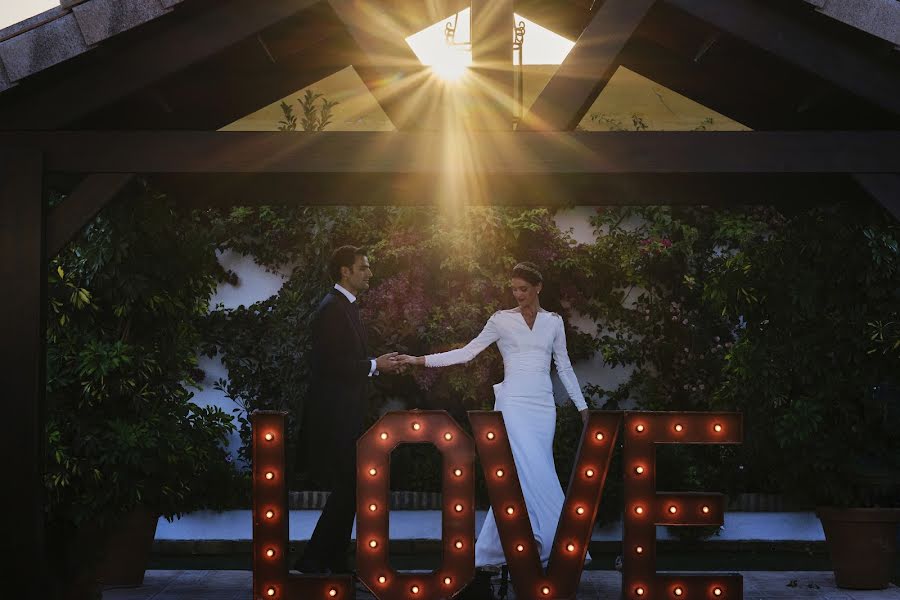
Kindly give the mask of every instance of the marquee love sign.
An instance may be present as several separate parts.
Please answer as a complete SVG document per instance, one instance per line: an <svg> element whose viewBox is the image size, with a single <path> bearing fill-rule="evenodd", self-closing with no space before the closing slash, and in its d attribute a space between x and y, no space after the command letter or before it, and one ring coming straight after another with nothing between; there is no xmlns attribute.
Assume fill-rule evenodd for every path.
<svg viewBox="0 0 900 600"><path fill-rule="evenodd" d="M434 600L451 597L464 588L474 575L474 465L476 448L485 476L490 500L517 598L528 600L574 599L615 442L622 430L624 439L625 498L622 599L667 599L714 600L743 598L742 577L736 574L677 574L656 572L656 525L723 525L725 499L721 494L656 492L655 485L656 444L734 444L742 441L742 419L738 413L642 412L591 411L582 436L547 569L541 565L501 412L469 411L474 440L444 411L410 411L387 413L359 439L357 447L357 575L379 600ZM253 413L253 595L257 600L350 600L356 592L350 576L289 575L287 559L288 523L284 433L285 412L257 411ZM401 443L432 443L442 455L442 565L430 573L400 573L389 566L388 545L390 453Z"/></svg>

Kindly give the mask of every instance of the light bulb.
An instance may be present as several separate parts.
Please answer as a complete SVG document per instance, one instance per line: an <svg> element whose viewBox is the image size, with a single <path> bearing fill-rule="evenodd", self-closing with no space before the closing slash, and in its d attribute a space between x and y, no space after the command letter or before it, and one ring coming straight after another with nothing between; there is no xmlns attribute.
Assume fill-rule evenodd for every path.
<svg viewBox="0 0 900 600"><path fill-rule="evenodd" d="M674 595L679 597L683 595L683 589L680 587L676 587L673 591Z"/></svg>
<svg viewBox="0 0 900 600"><path fill-rule="evenodd" d="M571 544L571 543L567 545L566 549L570 552L574 552L575 548L574 544Z"/></svg>
<svg viewBox="0 0 900 600"><path fill-rule="evenodd" d="M674 428L676 432L680 432L683 430L683 426L680 424L676 424L674 427Z"/></svg>
<svg viewBox="0 0 900 600"><path fill-rule="evenodd" d="M273 441L274 439L274 434L270 433L266 433L264 437L266 441Z"/></svg>
<svg viewBox="0 0 900 600"><path fill-rule="evenodd" d="M457 540L455 543L455 547L458 549L460 549L464 546L463 545L462 541Z"/></svg>
<svg viewBox="0 0 900 600"><path fill-rule="evenodd" d="M369 472L370 476L374 476L377 474L377 470L374 468L370 468Z"/></svg>
<svg viewBox="0 0 900 600"><path fill-rule="evenodd" d="M374 539L369 542L369 546L372 548L376 548L378 546L378 542Z"/></svg>
<svg viewBox="0 0 900 600"><path fill-rule="evenodd" d="M504 472L502 469L498 469L496 472L497 477L502 477L504 476Z"/></svg>
<svg viewBox="0 0 900 600"><path fill-rule="evenodd" d="M492 440L496 437L495 436L494 432L488 432L486 435L487 439Z"/></svg>
<svg viewBox="0 0 900 600"><path fill-rule="evenodd" d="M274 511L270 510L267 510L265 514L266 518L271 519L273 518L275 514Z"/></svg>
<svg viewBox="0 0 900 600"><path fill-rule="evenodd" d="M643 432L645 428L644 429L644 425L640 424L635 427L637 432Z"/></svg>
<svg viewBox="0 0 900 600"><path fill-rule="evenodd" d="M265 473L265 477L267 480L271 480L274 479L275 475L274 472L270 472L272 471Z"/></svg>
<svg viewBox="0 0 900 600"><path fill-rule="evenodd" d="M454 506L456 512L462 512L463 510L463 506L460 504L456 504L455 507Z"/></svg>
<svg viewBox="0 0 900 600"><path fill-rule="evenodd" d="M444 584L446 585L450 585L452 581L453 580L449 577L445 577L443 580Z"/></svg>
<svg viewBox="0 0 900 600"><path fill-rule="evenodd" d="M542 594L544 595L548 595L550 594L550 590L549 587L544 586L541 590Z"/></svg>
<svg viewBox="0 0 900 600"><path fill-rule="evenodd" d="M419 592L419 587L415 585L414 584L411 588L411 592L414 594L418 594Z"/></svg>
<svg viewBox="0 0 900 600"><path fill-rule="evenodd" d="M641 466L637 466L635 469L635 472L640 475L641 474L643 474L644 470L645 469Z"/></svg>
<svg viewBox="0 0 900 600"><path fill-rule="evenodd" d="M418 422L416 422L412 424L412 429L416 431L420 430L421 426Z"/></svg>
<svg viewBox="0 0 900 600"><path fill-rule="evenodd" d="M677 507L673 505L674 506L670 506L669 509L668 509L671 514L675 514L677 511Z"/></svg>
<svg viewBox="0 0 900 600"><path fill-rule="evenodd" d="M721 424L715 424L714 427L714 431L717 432L721 432L722 430L723 429Z"/></svg>
<svg viewBox="0 0 900 600"><path fill-rule="evenodd" d="M514 514L514 508L511 506L506 509L507 514L512 515Z"/></svg>
<svg viewBox="0 0 900 600"><path fill-rule="evenodd" d="M454 471L454 475L458 477L462 476L462 470L460 469L455 469Z"/></svg>
<svg viewBox="0 0 900 600"><path fill-rule="evenodd" d="M266 550L266 555L270 558L274 557L275 553L275 550L271 548L270 548Z"/></svg>
<svg viewBox="0 0 900 600"><path fill-rule="evenodd" d="M378 577L378 581L380 584L384 584L386 581L386 577L382 575Z"/></svg>
<svg viewBox="0 0 900 600"><path fill-rule="evenodd" d="M640 587L637 587L635 591L638 596L643 596L644 592L644 588Z"/></svg>
<svg viewBox="0 0 900 600"><path fill-rule="evenodd" d="M586 510L582 507L577 507L576 509L576 513L579 515L583 515L585 511Z"/></svg>
<svg viewBox="0 0 900 600"><path fill-rule="evenodd" d="M594 473L593 469L587 469L585 473L588 478L589 476L589 478L594 476Z"/></svg>
<svg viewBox="0 0 900 600"><path fill-rule="evenodd" d="M604 438L604 434L600 432L597 432L595 437L598 441L602 441Z"/></svg>
<svg viewBox="0 0 900 600"><path fill-rule="evenodd" d="M449 441L452 440L452 436L453 437L451 433L448 432L444 434L444 436L445 440Z"/></svg>
<svg viewBox="0 0 900 600"><path fill-rule="evenodd" d="M270 596L270 597L275 595L276 593L276 591L274 587L271 587L267 589L267 595Z"/></svg>
<svg viewBox="0 0 900 600"><path fill-rule="evenodd" d="M643 514L644 510L643 507L639 506L636 506L634 510L636 514L641 515L639 514Z"/></svg>
<svg viewBox="0 0 900 600"><path fill-rule="evenodd" d="M638 554L642 554L643 552L643 547L641 546L637 546L635 549L636 553Z"/></svg>
<svg viewBox="0 0 900 600"><path fill-rule="evenodd" d="M380 436L382 440L387 440L389 436L388 433L384 432L383 431L380 435Z"/></svg>
<svg viewBox="0 0 900 600"><path fill-rule="evenodd" d="M708 514L710 511L710 510L709 506L703 506L702 509L701 509L704 514Z"/></svg>
<svg viewBox="0 0 900 600"><path fill-rule="evenodd" d="M521 544L520 544L516 546L516 550L519 552L525 551L524 550L524 546Z"/></svg>
<svg viewBox="0 0 900 600"><path fill-rule="evenodd" d="M333 588L332 587L329 591L329 596L333 597L337 596L337 589Z"/></svg>
<svg viewBox="0 0 900 600"><path fill-rule="evenodd" d="M377 509L376 503L375 505L374 503L369 505L369 509L371 512L375 512Z"/></svg>
<svg viewBox="0 0 900 600"><path fill-rule="evenodd" d="M723 592L723 591L721 588L717 587L713 589L713 594L716 596L722 596Z"/></svg>

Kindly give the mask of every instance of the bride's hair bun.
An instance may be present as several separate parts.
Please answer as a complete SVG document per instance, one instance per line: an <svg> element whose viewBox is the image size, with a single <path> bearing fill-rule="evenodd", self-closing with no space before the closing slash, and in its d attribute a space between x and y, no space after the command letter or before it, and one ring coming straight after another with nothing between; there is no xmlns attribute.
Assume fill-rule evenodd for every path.
<svg viewBox="0 0 900 600"><path fill-rule="evenodd" d="M531 262L519 262L513 269L513 277L522 279L533 285L537 285L543 282L543 278L539 270L535 264Z"/></svg>

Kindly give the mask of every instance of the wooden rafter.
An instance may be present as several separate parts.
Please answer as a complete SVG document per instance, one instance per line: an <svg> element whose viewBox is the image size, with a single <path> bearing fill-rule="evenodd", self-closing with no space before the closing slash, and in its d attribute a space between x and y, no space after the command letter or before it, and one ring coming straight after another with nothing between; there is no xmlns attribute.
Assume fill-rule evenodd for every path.
<svg viewBox="0 0 900 600"><path fill-rule="evenodd" d="M867 100L895 114L900 114L900 79L895 70L869 57L847 43L829 37L761 3L747 0L664 0L669 4L728 33L780 58L839 87Z"/></svg>
<svg viewBox="0 0 900 600"><path fill-rule="evenodd" d="M859 174L854 177L859 184L869 195L883 206L900 222L900 175L892 174Z"/></svg>
<svg viewBox="0 0 900 600"><path fill-rule="evenodd" d="M617 57L635 31L655 0L606 0L596 13L558 69L531 107L518 129L524 131L554 131L574 129L613 75Z"/></svg>
<svg viewBox="0 0 900 600"><path fill-rule="evenodd" d="M451 175L455 172L483 173L496 176L654 173L900 173L900 131L842 132L569 132L540 133L506 132L470 132L464 137L432 132L146 132L0 132L0 146L18 147L43 151L49 171L92 173L297 173L358 174L363 177L390 174ZM471 160L454 163L450 154L467 153Z"/></svg>
<svg viewBox="0 0 900 600"><path fill-rule="evenodd" d="M46 242L47 256L54 256L116 196L120 193L135 179L132 174L100 174L88 175L70 195L48 212L46 228Z"/></svg>
<svg viewBox="0 0 900 600"><path fill-rule="evenodd" d="M202 12L185 18L150 36L107 54L74 76L60 78L43 89L41 95L25 94L19 89L10 91L19 97L0 109L0 128L26 127L40 129L57 129L108 104L189 66L212 56L228 47L308 8L319 0L231 0L215 4Z"/></svg>

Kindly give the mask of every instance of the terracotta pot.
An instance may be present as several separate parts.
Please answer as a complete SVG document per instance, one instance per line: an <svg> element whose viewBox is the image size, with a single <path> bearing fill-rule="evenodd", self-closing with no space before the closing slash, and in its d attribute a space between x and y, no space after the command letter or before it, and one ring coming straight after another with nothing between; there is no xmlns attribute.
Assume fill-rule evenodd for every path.
<svg viewBox="0 0 900 600"><path fill-rule="evenodd" d="M842 588L871 590L887 588L890 583L891 571L896 551L896 530L900 517L900 509L878 508L843 508L819 507L816 512L822 523L837 585Z"/></svg>
<svg viewBox="0 0 900 600"><path fill-rule="evenodd" d="M98 581L105 586L137 586L142 585L159 517L156 512L141 506L123 516L119 525L110 525L105 554L98 569Z"/></svg>

